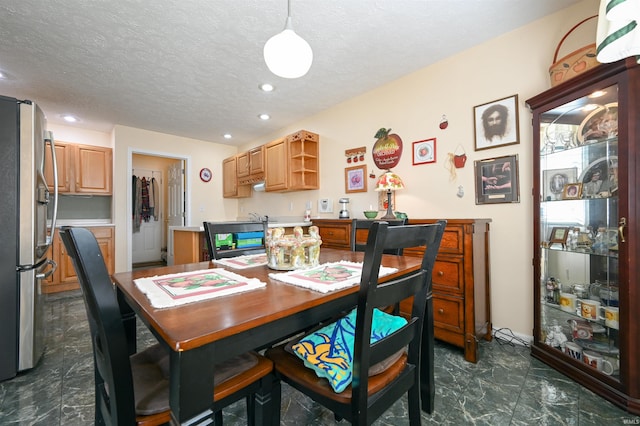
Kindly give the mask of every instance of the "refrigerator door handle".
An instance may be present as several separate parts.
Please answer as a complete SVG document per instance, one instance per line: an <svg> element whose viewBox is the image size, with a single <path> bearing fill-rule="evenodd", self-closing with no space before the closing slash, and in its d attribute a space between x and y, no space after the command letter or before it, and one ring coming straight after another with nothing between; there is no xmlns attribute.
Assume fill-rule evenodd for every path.
<svg viewBox="0 0 640 426"><path fill-rule="evenodd" d="M37 273L35 277L38 279L43 280L47 278L52 275L55 271L57 267L57 265L55 261L51 259L47 259L46 264L51 266L52 267L45 272L43 273Z"/></svg>
<svg viewBox="0 0 640 426"><path fill-rule="evenodd" d="M57 162L55 148L55 143L52 131L45 131L45 147L48 140L50 143L50 147L52 159L53 175L54 183L53 181L54 195L54 199L52 217L51 227L51 231L49 236L47 236L47 245L52 245L53 237L55 232L57 219L58 199L58 177ZM53 271L56 267L57 266L54 261Z"/></svg>

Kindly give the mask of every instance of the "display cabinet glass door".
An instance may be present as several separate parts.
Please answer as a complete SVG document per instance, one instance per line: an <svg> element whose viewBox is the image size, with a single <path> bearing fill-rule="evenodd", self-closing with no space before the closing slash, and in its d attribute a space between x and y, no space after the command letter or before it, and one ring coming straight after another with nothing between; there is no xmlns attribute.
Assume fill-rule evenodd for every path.
<svg viewBox="0 0 640 426"><path fill-rule="evenodd" d="M619 273L618 254L619 234L617 109L618 103L618 87L613 85L550 110L540 115L540 212L539 234L540 248L540 322L536 338L540 343L551 347L600 374L619 380L620 361L619 342Z"/></svg>

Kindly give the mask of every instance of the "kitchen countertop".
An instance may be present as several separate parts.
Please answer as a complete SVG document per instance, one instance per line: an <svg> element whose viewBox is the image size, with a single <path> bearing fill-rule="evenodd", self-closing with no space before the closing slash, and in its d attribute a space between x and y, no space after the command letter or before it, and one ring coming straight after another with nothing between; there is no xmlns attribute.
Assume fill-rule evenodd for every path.
<svg viewBox="0 0 640 426"><path fill-rule="evenodd" d="M62 226L77 226L90 227L111 226L115 226L110 219L58 219L56 223L56 227L58 228ZM52 222L48 221L46 226L50 227Z"/></svg>
<svg viewBox="0 0 640 426"><path fill-rule="evenodd" d="M287 228L291 228L296 226L305 227L311 226L314 223L301 221L297 222L281 222L278 221L274 222L269 222L268 225L269 228L282 227ZM170 226L169 229L174 231L189 232L204 232L204 226Z"/></svg>

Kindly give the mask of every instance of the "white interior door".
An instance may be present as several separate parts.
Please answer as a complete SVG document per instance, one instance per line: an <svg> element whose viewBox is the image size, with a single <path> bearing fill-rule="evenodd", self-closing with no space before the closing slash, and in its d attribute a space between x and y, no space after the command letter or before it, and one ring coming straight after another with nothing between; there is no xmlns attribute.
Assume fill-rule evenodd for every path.
<svg viewBox="0 0 640 426"><path fill-rule="evenodd" d="M153 216L148 222L142 221L139 232L134 232L132 236L132 264L138 263L155 262L162 260L161 254L163 214L161 206L163 206L163 182L162 171L154 170L140 169L136 168L133 173L135 176L144 177L148 180L155 178L157 183L156 187L158 192L158 218L156 221Z"/></svg>

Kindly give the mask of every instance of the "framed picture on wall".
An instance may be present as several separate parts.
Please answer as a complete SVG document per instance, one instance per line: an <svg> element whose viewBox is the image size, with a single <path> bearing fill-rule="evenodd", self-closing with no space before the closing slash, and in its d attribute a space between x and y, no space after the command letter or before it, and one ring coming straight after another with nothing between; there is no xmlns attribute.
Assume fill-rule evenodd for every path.
<svg viewBox="0 0 640 426"><path fill-rule="evenodd" d="M412 146L413 160L413 165L417 165L431 163L436 163L436 138L429 139L413 142Z"/></svg>
<svg viewBox="0 0 640 426"><path fill-rule="evenodd" d="M504 146L519 143L518 110L518 94L486 103L474 107L475 151Z"/></svg>
<svg viewBox="0 0 640 426"><path fill-rule="evenodd" d="M476 204L517 203L519 201L518 159L517 155L512 155L475 161L476 197Z"/></svg>
<svg viewBox="0 0 640 426"><path fill-rule="evenodd" d="M367 168L365 164L357 166L345 168L345 193L366 192L367 190Z"/></svg>

